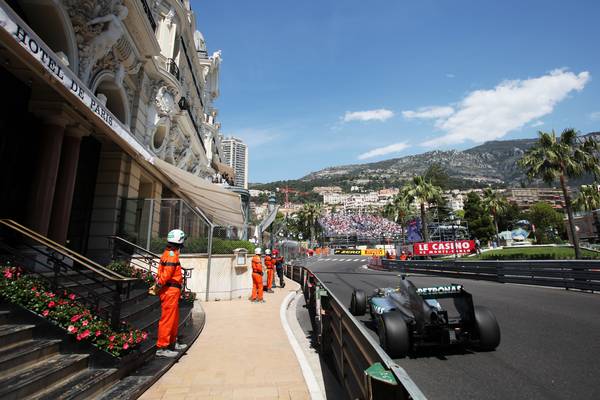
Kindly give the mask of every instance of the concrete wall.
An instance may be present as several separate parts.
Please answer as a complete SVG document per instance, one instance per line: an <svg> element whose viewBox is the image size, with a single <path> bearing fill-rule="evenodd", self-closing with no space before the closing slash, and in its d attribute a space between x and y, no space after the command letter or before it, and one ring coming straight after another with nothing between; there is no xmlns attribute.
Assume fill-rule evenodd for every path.
<svg viewBox="0 0 600 400"><path fill-rule="evenodd" d="M251 257L247 257L247 263L243 266L239 266L235 265L235 257L232 255L213 255L211 259L211 266L209 292L209 301L222 300L245 299L250 298L252 286L251 269ZM206 293L207 271L208 259L207 255L195 254L190 255L180 255L180 261L183 268L193 268L192 278L188 281L188 288L197 294L197 298L202 301L206 301Z"/></svg>

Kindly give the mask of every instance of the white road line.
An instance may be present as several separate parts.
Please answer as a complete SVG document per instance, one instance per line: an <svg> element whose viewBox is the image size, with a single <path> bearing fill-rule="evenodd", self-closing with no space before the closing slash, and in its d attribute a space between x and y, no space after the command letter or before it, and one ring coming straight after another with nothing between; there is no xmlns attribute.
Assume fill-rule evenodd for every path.
<svg viewBox="0 0 600 400"><path fill-rule="evenodd" d="M282 325L294 352L299 363L312 400L324 400L324 397L317 382L316 378L303 352L292 331L287 319L286 310L297 293L291 291L281 304L280 309L280 318Z"/></svg>

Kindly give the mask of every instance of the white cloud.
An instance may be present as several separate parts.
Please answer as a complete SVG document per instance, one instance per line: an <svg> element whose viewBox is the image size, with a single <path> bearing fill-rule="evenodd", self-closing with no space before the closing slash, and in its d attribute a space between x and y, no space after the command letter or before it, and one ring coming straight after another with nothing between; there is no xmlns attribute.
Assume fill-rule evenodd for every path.
<svg viewBox="0 0 600 400"><path fill-rule="evenodd" d="M370 120L385 121L393 117L395 115L392 111L385 109L374 109L376 110L359 111L353 112L347 111L342 118L342 122L361 121L372 121Z"/></svg>
<svg viewBox="0 0 600 400"><path fill-rule="evenodd" d="M420 108L416 111L402 111L403 116L408 119L414 119L418 118L423 119L432 119L443 118L448 117L454 113L454 109L449 106L432 106L428 107L424 107Z"/></svg>
<svg viewBox="0 0 600 400"><path fill-rule="evenodd" d="M450 73L446 73L445 76L450 79L455 78L455 74Z"/></svg>
<svg viewBox="0 0 600 400"><path fill-rule="evenodd" d="M397 143L382 147L373 149L358 156L358 159L362 160L370 158L399 152L409 147L409 145L405 142Z"/></svg>
<svg viewBox="0 0 600 400"><path fill-rule="evenodd" d="M402 113L409 118L436 118L435 127L446 133L442 136L425 142L424 146L435 146L461 143L466 141L481 142L500 138L512 131L520 128L552 112L557 104L564 99L573 91L581 91L590 79L590 74L586 71L576 74L565 69L556 69L540 77L523 80L512 80L502 82L492 89L486 90L477 90L470 93L455 106L455 112L444 116L441 112L439 117L427 116L436 114L430 110L437 110L444 107L430 107Z"/></svg>
<svg viewBox="0 0 600 400"><path fill-rule="evenodd" d="M589 114L589 118L593 120L600 120L600 111L596 111Z"/></svg>
<svg viewBox="0 0 600 400"><path fill-rule="evenodd" d="M244 128L231 133L231 136L239 138L243 140L246 145L250 148L256 148L278 139L281 135L277 133L267 129Z"/></svg>
<svg viewBox="0 0 600 400"><path fill-rule="evenodd" d="M537 121L536 121L530 125L533 128L538 127L544 125L544 122L539 120Z"/></svg>

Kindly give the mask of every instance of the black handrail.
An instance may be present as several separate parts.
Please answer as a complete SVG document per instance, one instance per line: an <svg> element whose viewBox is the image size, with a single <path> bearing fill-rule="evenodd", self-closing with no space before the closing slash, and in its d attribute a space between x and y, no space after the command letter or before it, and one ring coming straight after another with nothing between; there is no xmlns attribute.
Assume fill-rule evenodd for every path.
<svg viewBox="0 0 600 400"><path fill-rule="evenodd" d="M131 284L140 280L133 278L123 278L113 273L109 273L103 267L98 268L82 256L70 251L46 238L10 220L0 220L0 257L13 262L13 265L21 267L29 274L47 281L54 291L74 293L79 301L89 307L100 316L110 320L112 327L116 329L120 326L121 305L122 301L130 297Z"/></svg>
<svg viewBox="0 0 600 400"><path fill-rule="evenodd" d="M134 267L154 274L158 274L158 265L160 261L160 255L154 253L138 245L118 236L109 236L109 238L112 242L113 254L113 260L118 261L123 261ZM188 292L187 283L192 274L192 268L182 268L183 274L183 283L182 290Z"/></svg>

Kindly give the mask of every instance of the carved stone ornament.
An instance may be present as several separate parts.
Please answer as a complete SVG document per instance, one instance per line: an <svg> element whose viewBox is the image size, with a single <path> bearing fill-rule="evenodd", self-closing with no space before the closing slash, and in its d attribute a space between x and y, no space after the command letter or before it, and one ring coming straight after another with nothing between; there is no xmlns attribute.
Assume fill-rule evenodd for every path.
<svg viewBox="0 0 600 400"><path fill-rule="evenodd" d="M170 91L167 86L163 86L158 89L155 99L155 103L160 116L171 116L175 113L176 109L175 98L175 94Z"/></svg>

